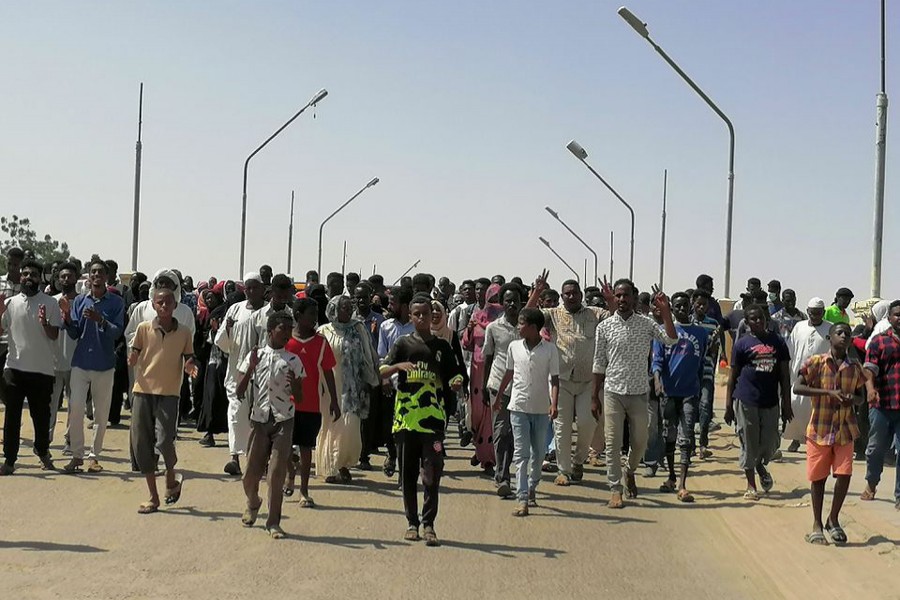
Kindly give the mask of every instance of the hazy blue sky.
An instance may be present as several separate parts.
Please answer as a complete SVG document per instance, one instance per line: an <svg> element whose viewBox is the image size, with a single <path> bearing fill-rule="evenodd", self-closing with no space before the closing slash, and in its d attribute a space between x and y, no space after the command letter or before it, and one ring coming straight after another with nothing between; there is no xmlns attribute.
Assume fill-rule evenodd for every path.
<svg viewBox="0 0 900 600"><path fill-rule="evenodd" d="M314 113L310 110L250 162L247 265L270 262L277 272L285 269L290 190L297 190L293 272L299 277L315 264L318 223L374 175L382 181L329 223L325 231L324 271L339 269L342 240L348 240L348 270L379 271L391 281L418 257L424 270L458 279L501 272L530 278L545 265L558 285L565 270L536 238L543 234L581 273L587 252L542 209L549 204L600 252L601 273L607 269L609 230L616 230L616 276L627 272L628 213L564 147L574 137L589 151L591 164L635 207L637 215L635 280L645 288L657 277L663 168L669 170L669 231L666 289L686 288L699 272L710 272L722 290L728 136L723 123L616 13L620 0L567 2L74 2L4 3L0 9L0 213L30 216L37 230L67 240L78 257L96 253L130 264L134 153L139 82L145 82L140 270L175 267L195 276L237 276L242 166L247 155L323 86L331 92ZM830 296L842 284L867 297L870 284L875 96L878 89L879 0L832 1L678 2L646 0L628 4L660 43L733 119L737 136L732 296L744 288L746 277L779 278L805 301L810 295ZM892 258L898 254L898 118L889 124L884 296L900 295ZM889 95L900 59L888 40ZM888 31L900 32L900 8L889 6Z"/></svg>

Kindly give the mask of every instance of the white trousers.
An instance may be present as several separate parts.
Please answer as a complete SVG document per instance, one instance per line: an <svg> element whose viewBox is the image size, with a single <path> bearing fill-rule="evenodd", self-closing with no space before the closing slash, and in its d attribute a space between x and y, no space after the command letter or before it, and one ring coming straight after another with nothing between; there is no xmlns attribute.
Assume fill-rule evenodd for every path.
<svg viewBox="0 0 900 600"><path fill-rule="evenodd" d="M237 383L226 379L225 384L228 401L228 432L229 450L231 455L246 454L251 430L250 419L249 400L242 401L238 399L236 391Z"/></svg>
<svg viewBox="0 0 900 600"><path fill-rule="evenodd" d="M112 396L112 391L115 368L104 371L91 371L73 367L70 378L71 393L69 405L68 422L67 428L69 437L70 448L74 458L83 459L85 448L84 421L87 397L90 390L94 411L94 426L91 445L88 457L97 460L100 456L107 426Z"/></svg>

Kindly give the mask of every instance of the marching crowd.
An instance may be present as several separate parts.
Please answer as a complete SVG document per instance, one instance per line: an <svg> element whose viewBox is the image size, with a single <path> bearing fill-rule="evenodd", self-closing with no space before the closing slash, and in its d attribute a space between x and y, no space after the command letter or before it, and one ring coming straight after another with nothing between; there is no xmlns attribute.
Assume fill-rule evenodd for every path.
<svg viewBox="0 0 900 600"><path fill-rule="evenodd" d="M439 545L435 530L447 432L452 419L462 447L472 449L471 464L492 479L498 496L515 499L514 516L527 517L543 472L555 473L554 484L564 487L581 481L586 463L605 465L612 510L639 495L635 474L666 476L659 489L686 503L695 501L687 482L692 461L710 459L709 436L714 423L715 373L721 360L729 366L723 421L734 426L740 441L739 465L746 479L745 499L753 502L775 485L769 462L804 446L814 514L810 544L847 543L839 518L855 460L866 461L864 500L874 500L886 459L900 465L900 301L878 301L859 323L849 309L853 293L839 288L832 303L813 297L801 311L794 292L773 279L763 291L759 278L750 279L740 301L724 316L708 275L699 275L695 288L667 296L655 288L641 293L628 278L584 288L572 279L551 290L545 271L531 284L498 276L453 283L421 272L387 288L381 276L329 273L323 286L314 270L301 285L265 265L236 282L211 279L197 284L174 269L132 276L127 286L119 280L117 263L94 256L87 265L64 261L44 266L15 247L7 252L7 274L0 277L0 398L4 406L2 477L14 474L19 457L23 409L27 402L34 430L33 450L43 469L73 474L102 471L106 427L121 427L122 409L130 410L131 469L144 475L150 497L137 508L144 515L180 501L185 480L177 468L177 427L196 427L202 445L213 449L227 435L223 472L242 479L246 500L242 524L253 527L261 510L260 481L268 480L265 530L275 539L285 535L280 525L283 498L298 493L301 508L315 507L309 484L313 472L327 484L350 483L354 470L372 471L371 456L384 448L383 474L399 481L407 523L404 539ZM832 508L823 521L825 485L830 474L835 480ZM57 413L67 403L64 440L56 440ZM57 468L49 449L58 444L67 464ZM900 468L893 495L900 511ZM156 485L160 469L166 478L162 494ZM417 493L420 481L424 492L421 512Z"/></svg>

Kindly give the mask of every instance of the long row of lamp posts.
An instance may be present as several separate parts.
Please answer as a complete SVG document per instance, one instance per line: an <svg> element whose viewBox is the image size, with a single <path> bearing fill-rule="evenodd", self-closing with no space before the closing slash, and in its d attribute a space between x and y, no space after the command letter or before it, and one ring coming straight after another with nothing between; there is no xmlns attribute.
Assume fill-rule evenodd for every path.
<svg viewBox="0 0 900 600"><path fill-rule="evenodd" d="M735 135L733 126L729 118L708 96L650 36L647 25L623 5L617 12L663 59L724 122L729 134L728 181L726 209L724 296L730 297L732 249ZM885 1L881 0L881 89L877 97L876 142L876 172L873 246L872 297L880 297L883 223L884 159L886 142L887 96L885 90ZM310 107L314 107L329 94L323 89L318 92L295 114L251 153L244 162L239 273L244 273L246 232L248 167L251 159ZM629 264L629 278L633 279L635 214L631 206L587 161L587 151L573 139L567 146L568 150L589 169L594 176L628 209L631 218ZM140 109L136 154L132 268L136 270L140 205L141 147L140 131L142 112ZM321 273L322 237L325 224L365 191L379 182L379 178L375 177L327 217L320 225L317 268ZM561 219L558 213L549 207L545 207L546 211L572 234L594 256L594 278L598 278L598 254ZM666 188L664 183L659 283L663 282L665 251ZM578 273L553 248L545 238L539 240L580 280ZM291 215L288 249L288 266L290 262L294 205L292 192ZM612 235L611 231L610 264L610 279L612 276ZM141 108L143 95L143 84L141 84Z"/></svg>

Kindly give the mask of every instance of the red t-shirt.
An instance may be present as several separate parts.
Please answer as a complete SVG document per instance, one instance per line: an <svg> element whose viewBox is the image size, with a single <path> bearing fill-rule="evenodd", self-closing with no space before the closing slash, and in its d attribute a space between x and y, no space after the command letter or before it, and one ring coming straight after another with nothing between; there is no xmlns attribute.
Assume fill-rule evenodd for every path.
<svg viewBox="0 0 900 600"><path fill-rule="evenodd" d="M309 413L320 413L321 375L324 371L330 371L337 365L332 349L323 336L316 334L307 340L302 341L292 337L287 343L285 348L299 357L306 373L306 377L302 380L303 398L301 403L297 403L292 395L291 399L297 411Z"/></svg>

